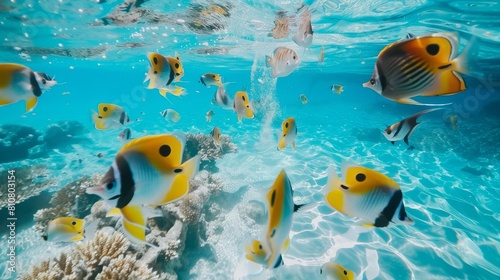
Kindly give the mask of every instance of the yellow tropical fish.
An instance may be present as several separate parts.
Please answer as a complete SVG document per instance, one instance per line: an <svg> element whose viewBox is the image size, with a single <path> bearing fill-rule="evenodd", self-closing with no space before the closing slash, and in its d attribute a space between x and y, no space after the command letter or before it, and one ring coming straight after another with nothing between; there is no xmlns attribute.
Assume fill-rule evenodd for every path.
<svg viewBox="0 0 500 280"><path fill-rule="evenodd" d="M323 265L320 270L320 275L324 275L325 279L330 280L354 280L356 276L353 272L336 263L332 262L328 262Z"/></svg>
<svg viewBox="0 0 500 280"><path fill-rule="evenodd" d="M124 108L114 104L110 104L102 103L98 105L98 113L93 113L92 118L95 124L95 128L99 130L117 129L122 127L122 126L131 123L129 117L123 109Z"/></svg>
<svg viewBox="0 0 500 280"><path fill-rule="evenodd" d="M49 222L46 232L47 233L41 237L46 241L55 242L71 242L80 241L85 238L85 222L84 220L71 217L61 217L53 220Z"/></svg>
<svg viewBox="0 0 500 280"><path fill-rule="evenodd" d="M49 89L58 83L55 80L46 74L41 72L35 72L29 68L20 64L6 63L0 63L0 106L11 104L24 100L26 103L26 112L33 110L37 103L38 99L44 91Z"/></svg>
<svg viewBox="0 0 500 280"><path fill-rule="evenodd" d="M343 86L336 84L335 84L331 86L331 90L337 94L341 94L344 90L343 91Z"/></svg>
<svg viewBox="0 0 500 280"><path fill-rule="evenodd" d="M472 45L472 40L464 51L457 58L457 52L459 48L458 37L456 33L438 33L419 37L411 37L394 43L387 46L379 53L372 77L369 81L363 84L364 87L370 88L388 99L405 104L437 106L445 104L421 104L411 98L418 96L430 96L451 95L466 90L466 84L459 73L468 73L467 65L468 61L467 56Z"/></svg>
<svg viewBox="0 0 500 280"><path fill-rule="evenodd" d="M297 135L297 128L295 120L292 116L282 122L282 129L278 145L278 150L282 150L283 149L290 144L292 144L293 149L295 149L295 139Z"/></svg>
<svg viewBox="0 0 500 280"><path fill-rule="evenodd" d="M200 78L200 83L201 83L207 87L210 87L211 85L215 85L219 87L223 86L222 82L222 78L219 74L211 73L204 73Z"/></svg>
<svg viewBox="0 0 500 280"><path fill-rule="evenodd" d="M238 121L241 122L242 118L248 118L253 119L254 115L247 93L243 91L237 91L235 95L233 103L233 109L236 113L238 118Z"/></svg>
<svg viewBox="0 0 500 280"><path fill-rule="evenodd" d="M344 182L336 175L335 167L330 166L328 170L328 181L323 191L325 201L331 208L349 216L360 218L363 226L372 227L386 227L392 224L407 223L414 224L413 220L408 217L405 210L402 191L397 183L385 175L371 169L359 166L343 166L342 171Z"/></svg>
<svg viewBox="0 0 500 280"><path fill-rule="evenodd" d="M214 128L210 133L213 139L214 143L217 147L220 147L221 145L221 141L220 139L221 133L218 127L214 127Z"/></svg>
<svg viewBox="0 0 500 280"><path fill-rule="evenodd" d="M171 121L175 123L179 121L180 119L180 114L172 109L166 109L161 112L160 111L160 115L166 119L167 121Z"/></svg>
<svg viewBox="0 0 500 280"><path fill-rule="evenodd" d="M142 243L146 242L145 235L145 230L147 215L144 211L143 205L161 205L182 199L189 192L189 179L195 175L199 168L200 156L198 155L183 163L182 158L186 140L185 134L180 133L146 136L129 141L119 151L112 165L106 173L98 186L86 189L86 193L99 195L108 205L116 208L111 209L107 216L122 216L122 221L125 233L132 241Z"/></svg>
<svg viewBox="0 0 500 280"><path fill-rule="evenodd" d="M144 81L145 82L149 80L148 89L159 89L161 95L165 97L169 85L170 85L174 82L178 82L184 74L184 69L177 53L176 54L176 58L169 57L165 57L157 53L148 53L148 58L151 65L149 68Z"/></svg>
<svg viewBox="0 0 500 280"><path fill-rule="evenodd" d="M292 219L293 213L297 211L302 205L295 205L293 201L293 192L291 184L285 170L282 170L276 179L273 185L269 190L267 194L267 204L268 214L267 225L263 232L263 236L260 241L256 240L252 240L250 244L245 247L246 254L246 258L251 261L262 265L266 268L275 268L283 265L282 253L286 250L289 244L289 233L292 226Z"/></svg>
<svg viewBox="0 0 500 280"><path fill-rule="evenodd" d="M303 105L304 103L304 105L308 103L308 101L307 97L303 94L302 93L299 97L299 101L300 100Z"/></svg>
<svg viewBox="0 0 500 280"><path fill-rule="evenodd" d="M160 94L164 97L166 98L166 94L169 93L175 96L182 96L187 94L187 92L185 88L175 85L172 89L172 87L170 87L159 89Z"/></svg>
<svg viewBox="0 0 500 280"><path fill-rule="evenodd" d="M129 128L125 128L117 137L117 138L123 145L134 138L131 138L131 129Z"/></svg>
<svg viewBox="0 0 500 280"><path fill-rule="evenodd" d="M208 112L207 110L206 117L206 122L211 122L213 115L215 115L215 112L213 110L209 110Z"/></svg>

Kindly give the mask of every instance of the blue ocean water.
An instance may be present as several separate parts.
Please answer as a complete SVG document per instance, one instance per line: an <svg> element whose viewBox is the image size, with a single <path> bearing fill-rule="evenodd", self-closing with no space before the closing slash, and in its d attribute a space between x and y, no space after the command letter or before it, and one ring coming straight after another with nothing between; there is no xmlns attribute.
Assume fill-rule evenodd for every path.
<svg viewBox="0 0 500 280"><path fill-rule="evenodd" d="M177 131L209 134L215 125L238 146L238 152L227 154L216 162L218 172L213 175L222 180L224 196L232 206L222 209L205 241L211 247L211 253L191 251L187 263L176 272L180 279L320 279L319 269L325 262L334 261L354 271L359 279L495 279L500 277L499 206L500 115L498 111L500 84L499 67L500 7L495 1L304 1L311 11L314 40L309 50L299 47L290 39L297 27L291 24L288 38L276 39L270 36L278 10L294 16L302 1L146 1L127 2L105 1L72 2L71 1L0 1L0 62L19 63L54 76L59 83L43 94L33 112L24 113L24 101L0 107L1 125L27 125L43 133L52 124L62 121L77 121L84 125L76 135L60 135L60 142L42 157L20 158L6 154L0 155L1 172L44 163L49 178L56 181L48 190L55 191L77 178L106 172L122 144L115 138L121 130L97 131L90 116L100 102L121 105L131 118L132 137ZM334 211L322 203L294 216L290 246L283 256L284 266L274 270L248 272L243 248L248 239L260 237L263 225L249 226L241 217L241 207L255 200L261 201L281 169L285 169L293 186L296 203L322 202L321 191L327 180L327 167L334 165L339 173L341 162L351 162L374 169L394 179L401 187L407 212L416 224L373 229L360 227L355 219ZM470 76L463 76L469 89L454 96L416 98L425 103L454 103L426 116L410 138L411 150L401 141L392 146L380 132L387 126L420 111L423 107L395 103L362 86L371 76L378 53L386 45L404 38L409 31L417 36L448 31L459 32L461 51L473 37L479 50ZM47 244L32 229L32 215L38 209L49 207L50 192L44 192L27 203L17 204L17 269L22 272L29 271L43 259L54 257L74 244ZM169 56L179 53L185 70L181 85L189 94L179 97L168 95L168 100L142 83L149 64L146 55L150 51ZM247 91L250 99L259 102L255 119L245 119L239 124L235 112L211 105L216 87L207 88L198 82L201 75L207 72L221 73L231 98L239 90ZM274 79L263 58L281 46L295 49L302 62L298 69L286 77ZM277 136L282 120L293 116L299 126L295 149L276 150ZM8 231L2 227L1 275L6 280L17 275L7 272ZM231 15L220 17L202 15L213 3L227 7ZM167 122L159 113L168 108L176 110L182 117L178 123ZM329 89L334 84L344 85L344 93L337 95ZM208 109L216 112L211 123L204 120ZM458 115L458 125L454 130L450 123L450 115ZM325 49L325 63L317 63L321 47ZM301 93L309 98L305 106L298 98Z"/></svg>

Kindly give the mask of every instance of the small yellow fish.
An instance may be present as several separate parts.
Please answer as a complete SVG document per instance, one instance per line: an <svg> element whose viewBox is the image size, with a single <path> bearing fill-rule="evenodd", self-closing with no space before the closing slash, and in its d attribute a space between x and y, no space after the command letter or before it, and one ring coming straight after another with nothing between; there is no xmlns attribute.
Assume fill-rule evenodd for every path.
<svg viewBox="0 0 500 280"><path fill-rule="evenodd" d="M343 166L342 171L344 182L338 177L334 166L330 166L328 170L328 180L327 184L323 190L325 201L331 208L349 216L360 218L363 226L370 227L386 227L390 225L405 223L414 224L413 220L407 216L403 201L403 195L399 185L395 181L383 174L368 168L357 166Z"/></svg>
<svg viewBox="0 0 500 280"><path fill-rule="evenodd" d="M254 118L254 114L252 109L250 103L247 93L243 91L237 91L235 95L233 102L233 109L236 113L238 118L238 121L241 122L243 117L244 118L248 118L252 119Z"/></svg>
<svg viewBox="0 0 500 280"><path fill-rule="evenodd" d="M99 130L117 129L122 127L122 126L131 123L129 117L123 109L124 108L114 104L110 104L102 103L98 105L98 113L93 113L92 117L95 124L95 128Z"/></svg>
<svg viewBox="0 0 500 280"><path fill-rule="evenodd" d="M166 109L161 112L160 111L160 115L164 117L167 121L172 121L175 123L179 121L180 119L180 114L175 111L172 109Z"/></svg>
<svg viewBox="0 0 500 280"><path fill-rule="evenodd" d="M337 94L341 94L344 90L343 91L343 86L336 84L335 84L331 86L331 91L335 92Z"/></svg>
<svg viewBox="0 0 500 280"><path fill-rule="evenodd" d="M295 139L297 135L297 128L296 123L293 117L290 117L282 122L282 129L278 145L278 150L282 150L283 149L290 144L292 144L293 149L295 149Z"/></svg>
<svg viewBox="0 0 500 280"><path fill-rule="evenodd" d="M267 225L263 232L263 236L261 240L252 240L250 244L245 246L246 258L251 261L262 265L266 268L276 268L283 265L282 253L286 250L289 244L289 233L292 227L293 213L303 206L294 204L293 199L293 191L291 183L285 171L286 170L282 170L276 179L273 185L267 193L267 209L268 214Z"/></svg>
<svg viewBox="0 0 500 280"><path fill-rule="evenodd" d="M201 83L207 87L210 87L211 85L215 85L219 87L223 86L222 82L222 78L219 74L211 73L204 73L200 78L200 83Z"/></svg>
<svg viewBox="0 0 500 280"><path fill-rule="evenodd" d="M164 97L166 98L166 93L169 93L175 96L182 96L187 94L187 92L185 88L181 87L176 85L174 88L170 87L159 89L160 94Z"/></svg>
<svg viewBox="0 0 500 280"><path fill-rule="evenodd" d="M70 217L61 217L53 220L49 222L46 234L41 237L46 241L55 242L71 242L80 241L84 239L85 229L84 231L85 222L84 220Z"/></svg>
<svg viewBox="0 0 500 280"><path fill-rule="evenodd" d="M214 127L214 128L210 133L214 141L214 144L218 147L222 146L221 145L221 143L220 139L221 133L218 127Z"/></svg>
<svg viewBox="0 0 500 280"><path fill-rule="evenodd" d="M173 82L178 82L184 74L184 69L181 62L178 54L176 52L176 58L169 57L165 57L157 53L148 53L148 58L151 66L149 68L144 81L145 82L149 80L148 89L159 89L162 96L166 96L165 95L167 91L165 89Z"/></svg>
<svg viewBox="0 0 500 280"><path fill-rule="evenodd" d="M458 119L458 115L454 114L452 115L450 115L449 119L451 127L454 131L456 130L459 124Z"/></svg>
<svg viewBox="0 0 500 280"><path fill-rule="evenodd" d="M58 83L55 80L46 74L41 72L35 72L29 68L20 64L8 63L0 63L0 106L16 103L22 100L26 102L25 107L26 112L33 110L37 103L38 99L44 91L49 89Z"/></svg>
<svg viewBox="0 0 500 280"><path fill-rule="evenodd" d="M300 100L303 105L304 103L304 105L308 103L308 101L307 97L303 94L302 93L299 97L299 101Z"/></svg>
<svg viewBox="0 0 500 280"><path fill-rule="evenodd" d="M323 63L324 61L325 52L324 51L324 47L322 46L321 50L318 57L318 63Z"/></svg>
<svg viewBox="0 0 500 280"><path fill-rule="evenodd" d="M86 193L100 196L109 206L115 207L108 212L107 216L120 216L125 233L131 241L142 243L146 242L145 234L146 222L148 215L143 205L157 206L176 201L183 198L189 191L189 179L195 175L199 168L200 158L199 154L182 164L182 159L187 137L181 133L167 134L146 136L129 141L118 152L113 163L104 176L98 186L87 188Z"/></svg>
<svg viewBox="0 0 500 280"><path fill-rule="evenodd" d="M320 270L320 275L324 275L325 279L330 280L354 280L356 276L353 272L336 263L332 262L328 262L323 265Z"/></svg>
<svg viewBox="0 0 500 280"><path fill-rule="evenodd" d="M206 114L206 122L211 122L212 118L215 114L216 113L212 110L209 110Z"/></svg>
<svg viewBox="0 0 500 280"><path fill-rule="evenodd" d="M404 104L436 106L445 104L423 104L411 99L417 96L435 96L456 94L467 89L465 82L459 73L468 73L468 55L471 48L474 40L471 40L465 50L457 57L457 52L459 48L458 35L454 33L437 33L419 37L413 37L398 41L387 46L379 53L372 77L363 86L371 89L388 99Z"/></svg>

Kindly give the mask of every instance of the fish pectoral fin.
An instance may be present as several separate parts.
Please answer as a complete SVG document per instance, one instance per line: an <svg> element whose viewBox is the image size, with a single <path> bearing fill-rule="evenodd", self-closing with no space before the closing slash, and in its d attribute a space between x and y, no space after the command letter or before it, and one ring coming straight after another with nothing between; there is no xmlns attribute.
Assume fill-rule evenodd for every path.
<svg viewBox="0 0 500 280"><path fill-rule="evenodd" d="M420 103L412 99L408 98L403 98L405 99L398 99L393 101L395 101L402 104L416 105L423 106L444 106L451 105L451 103L436 104L432 104Z"/></svg>
<svg viewBox="0 0 500 280"><path fill-rule="evenodd" d="M242 117L238 115L237 118L238 118L238 122L242 122Z"/></svg>
<svg viewBox="0 0 500 280"><path fill-rule="evenodd" d="M161 95L166 98L166 96L167 90L165 89L160 89L159 91L160 95Z"/></svg>
<svg viewBox="0 0 500 280"><path fill-rule="evenodd" d="M174 181L173 181L170 189L161 202L159 203L160 205L175 201L180 199L184 197L189 191L189 181L188 177L183 174L180 174L175 177Z"/></svg>
<svg viewBox="0 0 500 280"><path fill-rule="evenodd" d="M114 207L116 208L113 208L107 212L106 217L115 217L119 216L118 217L122 216L122 214L120 210L121 209Z"/></svg>
<svg viewBox="0 0 500 280"><path fill-rule="evenodd" d="M78 234L76 235L69 240L73 242L84 240L84 238L85 238L83 234Z"/></svg>
<svg viewBox="0 0 500 280"><path fill-rule="evenodd" d="M134 206L128 205L120 209L122 215L129 223L133 223L143 228L145 228L146 222L146 218L143 214L143 211L142 206Z"/></svg>
<svg viewBox="0 0 500 280"><path fill-rule="evenodd" d="M376 226L372 223L370 223L365 221L361 221L357 223L360 226L367 228L373 228Z"/></svg>
<svg viewBox="0 0 500 280"><path fill-rule="evenodd" d="M26 100L26 112L28 112L32 110L33 110L33 109L37 104L37 99L38 99L37 97L33 97L33 98Z"/></svg>
<svg viewBox="0 0 500 280"><path fill-rule="evenodd" d="M424 96L439 96L452 95L458 93L467 89L464 81L460 74L454 71L450 70L446 70L445 72L441 74L439 80L431 90L422 94Z"/></svg>

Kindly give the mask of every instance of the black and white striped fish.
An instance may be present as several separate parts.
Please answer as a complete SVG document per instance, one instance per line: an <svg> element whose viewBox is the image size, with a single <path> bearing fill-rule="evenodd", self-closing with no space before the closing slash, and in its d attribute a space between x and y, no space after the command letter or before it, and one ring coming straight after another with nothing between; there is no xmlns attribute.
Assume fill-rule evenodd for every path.
<svg viewBox="0 0 500 280"><path fill-rule="evenodd" d="M387 127L383 132L383 134L387 140L389 140L393 145L397 141L403 140L409 146L408 139L414 130L420 123L416 122L418 118L423 115L430 112L442 109L443 108L436 108L432 109L428 109L415 114L405 119Z"/></svg>

